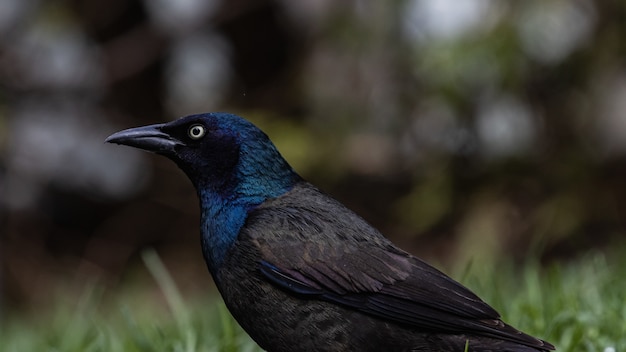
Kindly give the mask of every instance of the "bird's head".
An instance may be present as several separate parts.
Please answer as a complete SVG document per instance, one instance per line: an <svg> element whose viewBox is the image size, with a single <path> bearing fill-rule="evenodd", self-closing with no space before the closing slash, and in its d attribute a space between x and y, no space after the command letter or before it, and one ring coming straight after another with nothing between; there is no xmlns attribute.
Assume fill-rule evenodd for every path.
<svg viewBox="0 0 626 352"><path fill-rule="evenodd" d="M168 123L151 125L123 130L108 137L105 141L134 147L164 155L175 162L189 177L201 197L218 197L225 201L229 199L249 207L257 205L269 198L276 197L286 192L298 181L299 177L282 157L265 133L246 120L236 115L225 113L208 113L188 116Z"/></svg>

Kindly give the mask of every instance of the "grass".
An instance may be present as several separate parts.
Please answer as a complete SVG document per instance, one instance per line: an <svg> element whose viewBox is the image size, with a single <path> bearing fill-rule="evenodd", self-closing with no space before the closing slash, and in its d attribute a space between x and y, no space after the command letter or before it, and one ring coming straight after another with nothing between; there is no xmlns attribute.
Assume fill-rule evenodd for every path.
<svg viewBox="0 0 626 352"><path fill-rule="evenodd" d="M556 346L558 351L626 351L626 279L626 260L616 257L609 259L603 253L593 253L573 263L550 266L542 269L535 263L527 264L522 270L516 270L506 265L480 273L473 269L466 279L462 281L498 310L506 321L524 331L549 341Z"/></svg>
<svg viewBox="0 0 626 352"><path fill-rule="evenodd" d="M153 301L121 294L111 302L103 303L102 290L96 285L85 291L79 301L60 303L47 314L26 318L12 318L0 323L0 351L12 352L33 351L167 351L184 352L207 351L261 351L233 320L220 300L203 299L199 302L185 302L168 272L154 252L148 251L143 256L144 262L164 295L167 309L155 308ZM540 268L535 262L516 269L512 265L486 266L468 265L460 275L454 275L496 308L507 322L533 335L541 337L555 344L559 351L626 351L626 271L626 260L595 253L572 263Z"/></svg>

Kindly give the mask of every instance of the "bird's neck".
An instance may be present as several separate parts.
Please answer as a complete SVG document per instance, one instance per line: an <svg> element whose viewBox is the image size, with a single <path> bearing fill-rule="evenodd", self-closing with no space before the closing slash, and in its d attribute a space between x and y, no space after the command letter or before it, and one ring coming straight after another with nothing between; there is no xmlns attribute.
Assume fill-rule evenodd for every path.
<svg viewBox="0 0 626 352"><path fill-rule="evenodd" d="M249 210L245 205L238 202L233 202L214 195L203 192L199 192L201 207L201 238L202 250L205 260L212 275L217 281L216 272L221 265L227 252L235 242L239 232L244 224Z"/></svg>
<svg viewBox="0 0 626 352"><path fill-rule="evenodd" d="M215 280L220 280L216 275L217 269L221 266L228 251L235 242L248 216L249 212L268 199L275 198L289 191L300 178L293 172L289 177L279 178L274 182L255 182L251 183L247 182L238 183L236 187L227 192L206 187L197 187L201 208L201 223L202 251L208 266Z"/></svg>

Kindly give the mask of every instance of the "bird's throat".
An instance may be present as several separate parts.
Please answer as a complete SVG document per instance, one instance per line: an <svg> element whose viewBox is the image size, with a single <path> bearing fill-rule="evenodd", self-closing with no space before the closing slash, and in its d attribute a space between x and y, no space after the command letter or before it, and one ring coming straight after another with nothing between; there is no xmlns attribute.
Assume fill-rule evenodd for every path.
<svg viewBox="0 0 626 352"><path fill-rule="evenodd" d="M247 207L240 204L233 203L226 200L215 197L205 195L201 195L201 237L202 251L210 271L216 280L215 274L223 262L226 254L231 247L235 242L240 231L246 220L248 213Z"/></svg>

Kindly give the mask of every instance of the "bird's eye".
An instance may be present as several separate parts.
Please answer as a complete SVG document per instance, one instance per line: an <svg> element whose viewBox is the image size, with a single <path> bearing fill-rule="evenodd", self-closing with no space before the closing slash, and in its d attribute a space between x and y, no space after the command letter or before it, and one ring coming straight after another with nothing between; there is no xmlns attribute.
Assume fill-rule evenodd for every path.
<svg viewBox="0 0 626 352"><path fill-rule="evenodd" d="M188 130L188 134L191 139L197 140L201 138L205 135L206 131L205 127L204 126L199 124L196 124L191 126Z"/></svg>

